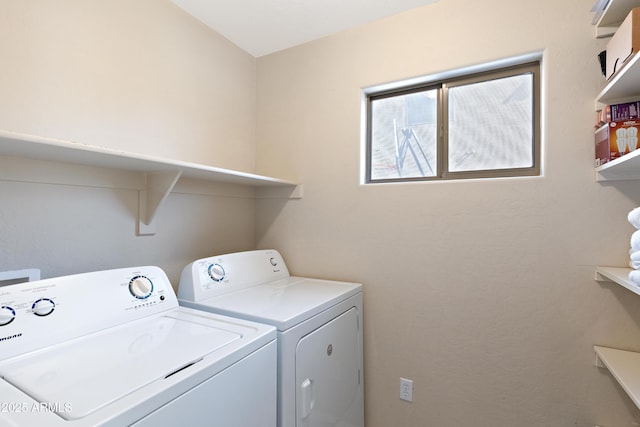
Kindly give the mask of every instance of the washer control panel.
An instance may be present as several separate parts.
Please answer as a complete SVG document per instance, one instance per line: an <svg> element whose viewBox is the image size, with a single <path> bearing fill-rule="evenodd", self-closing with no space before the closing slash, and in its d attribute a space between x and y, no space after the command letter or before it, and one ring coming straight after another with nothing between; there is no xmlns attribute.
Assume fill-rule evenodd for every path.
<svg viewBox="0 0 640 427"><path fill-rule="evenodd" d="M178 306L177 298L165 273L159 267L148 266L87 273L48 279L11 285L0 288L0 360L29 351L69 340L79 336L122 324L170 309Z"/></svg>

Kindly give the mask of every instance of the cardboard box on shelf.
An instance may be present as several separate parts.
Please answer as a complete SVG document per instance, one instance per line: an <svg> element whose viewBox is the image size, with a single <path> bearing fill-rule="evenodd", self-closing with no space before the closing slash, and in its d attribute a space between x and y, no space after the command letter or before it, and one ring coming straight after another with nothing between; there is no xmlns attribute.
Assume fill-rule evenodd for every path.
<svg viewBox="0 0 640 427"><path fill-rule="evenodd" d="M640 132L640 120L626 120L628 121L611 122L602 126L595 131L595 166L600 166L608 162L640 148L638 142L638 135Z"/></svg>
<svg viewBox="0 0 640 427"><path fill-rule="evenodd" d="M635 53L640 49L640 6L631 10L610 40L607 45L606 52L606 78L609 79L624 66L625 62Z"/></svg>
<svg viewBox="0 0 640 427"><path fill-rule="evenodd" d="M604 124L595 131L595 167L598 167L604 164L609 162L611 159L611 153L609 137L609 128L608 124Z"/></svg>
<svg viewBox="0 0 640 427"><path fill-rule="evenodd" d="M595 128L596 130L607 123L611 121L610 112L610 107L609 105L605 105L602 109L596 111L596 121Z"/></svg>

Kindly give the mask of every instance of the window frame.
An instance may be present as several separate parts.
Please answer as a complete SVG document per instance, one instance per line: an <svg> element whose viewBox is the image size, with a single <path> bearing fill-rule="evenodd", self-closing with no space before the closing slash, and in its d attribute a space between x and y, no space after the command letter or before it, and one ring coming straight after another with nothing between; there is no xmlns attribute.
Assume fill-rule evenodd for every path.
<svg viewBox="0 0 640 427"><path fill-rule="evenodd" d="M542 176L541 159L542 144L541 139L541 76L542 62L539 56L533 57L527 56L525 60L502 61L498 63L443 74L431 79L427 78L407 80L383 87L375 87L364 91L365 117L364 181L365 184L418 182L429 181L443 181L465 179L477 179L534 176ZM529 167L464 171L449 171L448 160L448 139L449 129L448 110L449 106L448 93L449 89L468 84L494 80L525 74L532 74L532 136L531 151L533 164ZM373 128L372 123L372 102L379 99L405 95L437 88L436 176L418 177L407 177L372 179L373 156L372 147Z"/></svg>

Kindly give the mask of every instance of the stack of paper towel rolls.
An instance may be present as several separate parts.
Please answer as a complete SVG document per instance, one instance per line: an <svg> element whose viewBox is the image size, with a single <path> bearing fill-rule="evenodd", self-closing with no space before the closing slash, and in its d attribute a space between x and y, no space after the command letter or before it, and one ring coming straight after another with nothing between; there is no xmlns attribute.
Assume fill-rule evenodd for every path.
<svg viewBox="0 0 640 427"><path fill-rule="evenodd" d="M630 242L631 246L630 253L630 265L632 270L629 274L629 279L635 284L640 286L640 207L638 207L629 212L628 217L628 221L637 229L632 235Z"/></svg>

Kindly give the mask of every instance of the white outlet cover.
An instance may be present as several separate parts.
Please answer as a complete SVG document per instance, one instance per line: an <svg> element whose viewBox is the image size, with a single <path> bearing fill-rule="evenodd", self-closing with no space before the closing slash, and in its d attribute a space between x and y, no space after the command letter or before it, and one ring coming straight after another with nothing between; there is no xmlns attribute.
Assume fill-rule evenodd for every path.
<svg viewBox="0 0 640 427"><path fill-rule="evenodd" d="M405 401L412 402L413 400L413 381L408 379L402 378L400 378L400 399Z"/></svg>

